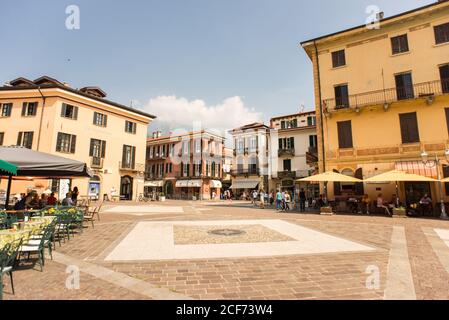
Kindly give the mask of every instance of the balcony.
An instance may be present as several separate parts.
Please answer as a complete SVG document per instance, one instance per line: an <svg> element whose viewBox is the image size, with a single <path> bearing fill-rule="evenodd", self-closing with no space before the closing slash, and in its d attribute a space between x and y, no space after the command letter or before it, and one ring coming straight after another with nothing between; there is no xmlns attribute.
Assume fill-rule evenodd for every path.
<svg viewBox="0 0 449 320"><path fill-rule="evenodd" d="M103 165L104 159L100 157L91 157L90 166L91 168L96 169L102 169L103 167Z"/></svg>
<svg viewBox="0 0 449 320"><path fill-rule="evenodd" d="M278 178L281 179L296 179L296 172L294 171L279 171L278 174Z"/></svg>
<svg viewBox="0 0 449 320"><path fill-rule="evenodd" d="M249 169L243 169L231 170L231 172L230 172L232 176L259 176L260 174L260 169L258 168L253 168Z"/></svg>
<svg viewBox="0 0 449 320"><path fill-rule="evenodd" d="M295 156L295 149L293 148L288 148L284 149L278 149L278 155L279 157L284 156Z"/></svg>
<svg viewBox="0 0 449 320"><path fill-rule="evenodd" d="M145 171L145 165L143 164L137 163L121 162L120 160L119 165L119 170L124 171L143 172Z"/></svg>
<svg viewBox="0 0 449 320"><path fill-rule="evenodd" d="M165 173L159 173L145 172L145 180L159 180L164 178L165 177Z"/></svg>
<svg viewBox="0 0 449 320"><path fill-rule="evenodd" d="M449 94L449 79L413 84L413 86L405 87L397 87L351 95L347 98L327 99L323 100L323 106L324 112L328 114L342 110L353 110L358 111L362 108L368 106L383 105L388 108L388 104L400 101L422 98L426 99L429 104L433 102L433 97L442 95Z"/></svg>

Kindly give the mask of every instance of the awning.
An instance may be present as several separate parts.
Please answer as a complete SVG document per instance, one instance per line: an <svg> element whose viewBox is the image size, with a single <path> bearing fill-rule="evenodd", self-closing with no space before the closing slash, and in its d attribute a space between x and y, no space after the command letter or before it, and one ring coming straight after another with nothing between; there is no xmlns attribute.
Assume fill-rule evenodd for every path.
<svg viewBox="0 0 449 320"><path fill-rule="evenodd" d="M163 182L162 180L160 181L147 181L144 183L144 187L161 187L163 186Z"/></svg>
<svg viewBox="0 0 449 320"><path fill-rule="evenodd" d="M17 173L17 167L14 165L10 163L3 160L0 160L0 174L2 173L6 175L16 175Z"/></svg>
<svg viewBox="0 0 449 320"><path fill-rule="evenodd" d="M437 179L438 176L437 171L437 167L434 163L430 163L426 165L421 161L401 161L395 163L395 170L403 171L410 174L414 174L427 177L430 178Z"/></svg>
<svg viewBox="0 0 449 320"><path fill-rule="evenodd" d="M210 183L210 187L213 188L222 188L222 184L221 181L217 180L211 180Z"/></svg>
<svg viewBox="0 0 449 320"><path fill-rule="evenodd" d="M188 180L178 180L177 182L176 180L175 187L181 188L186 187L188 187Z"/></svg>
<svg viewBox="0 0 449 320"><path fill-rule="evenodd" d="M188 187L196 187L200 188L202 185L202 180L189 180L188 183Z"/></svg>
<svg viewBox="0 0 449 320"><path fill-rule="evenodd" d="M232 182L232 186L229 188L234 189L255 189L260 182L259 180L236 180Z"/></svg>

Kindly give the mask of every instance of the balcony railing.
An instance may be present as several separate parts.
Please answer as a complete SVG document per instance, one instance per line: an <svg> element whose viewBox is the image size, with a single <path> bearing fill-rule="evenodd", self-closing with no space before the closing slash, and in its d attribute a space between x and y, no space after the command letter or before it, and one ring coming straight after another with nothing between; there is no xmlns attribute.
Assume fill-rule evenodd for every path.
<svg viewBox="0 0 449 320"><path fill-rule="evenodd" d="M258 168L253 168L249 169L243 169L231 170L231 175L234 176L245 176L256 175L260 175L260 169Z"/></svg>
<svg viewBox="0 0 449 320"><path fill-rule="evenodd" d="M296 172L294 171L279 171L278 174L278 178L281 179L295 179L296 177Z"/></svg>
<svg viewBox="0 0 449 320"><path fill-rule="evenodd" d="M393 103L394 102L418 98L431 98L434 96L449 94L449 79L445 79L443 80L439 80L414 84L410 86L402 87L397 87L351 95L347 97L327 99L323 100L323 107L326 112L331 112L343 109L355 109L369 106Z"/></svg>
<svg viewBox="0 0 449 320"><path fill-rule="evenodd" d="M154 180L163 179L165 177L165 173L159 173L145 172L145 179L148 180Z"/></svg>
<svg viewBox="0 0 449 320"><path fill-rule="evenodd" d="M103 168L103 161L104 159L100 157L91 157L90 167L95 169L99 169Z"/></svg>
<svg viewBox="0 0 449 320"><path fill-rule="evenodd" d="M143 164L138 163L122 162L120 160L119 165L119 169L125 171L129 171L144 172L145 170L145 165Z"/></svg>
<svg viewBox="0 0 449 320"><path fill-rule="evenodd" d="M278 156L285 156L283 155L290 156L294 156L295 154L295 149L293 148L288 148L284 149L278 149Z"/></svg>

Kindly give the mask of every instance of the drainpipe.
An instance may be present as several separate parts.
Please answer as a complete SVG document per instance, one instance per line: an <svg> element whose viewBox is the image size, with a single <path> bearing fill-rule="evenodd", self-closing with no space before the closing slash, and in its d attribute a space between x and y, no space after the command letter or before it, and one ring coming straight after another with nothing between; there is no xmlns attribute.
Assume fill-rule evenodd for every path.
<svg viewBox="0 0 449 320"><path fill-rule="evenodd" d="M37 151L39 151L41 135L42 126L44 110L45 106L46 98L43 94L40 88L40 86L38 86L37 90L38 90L42 98L43 102L42 110L40 119L38 135L37 144Z"/></svg>
<svg viewBox="0 0 449 320"><path fill-rule="evenodd" d="M316 58L318 87L319 110L320 114L321 124L320 128L321 134L321 140L322 156L323 172L326 172L325 152L324 139L324 122L323 107L322 103L321 84L320 71L319 56L316 41L314 41L314 45ZM327 205L327 182L324 183L324 188L325 202Z"/></svg>

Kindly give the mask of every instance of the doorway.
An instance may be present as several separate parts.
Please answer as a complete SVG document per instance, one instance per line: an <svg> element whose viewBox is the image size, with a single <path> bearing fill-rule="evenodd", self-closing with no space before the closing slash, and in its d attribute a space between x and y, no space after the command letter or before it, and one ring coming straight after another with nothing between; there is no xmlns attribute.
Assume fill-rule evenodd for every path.
<svg viewBox="0 0 449 320"><path fill-rule="evenodd" d="M125 177L121 177L120 190L120 198L124 200L132 200L133 196L133 178L129 176L123 176Z"/></svg>
<svg viewBox="0 0 449 320"><path fill-rule="evenodd" d="M431 189L430 183L426 182L405 182L406 200L407 205L416 204L418 204L423 196L426 194L431 198L432 198Z"/></svg>

